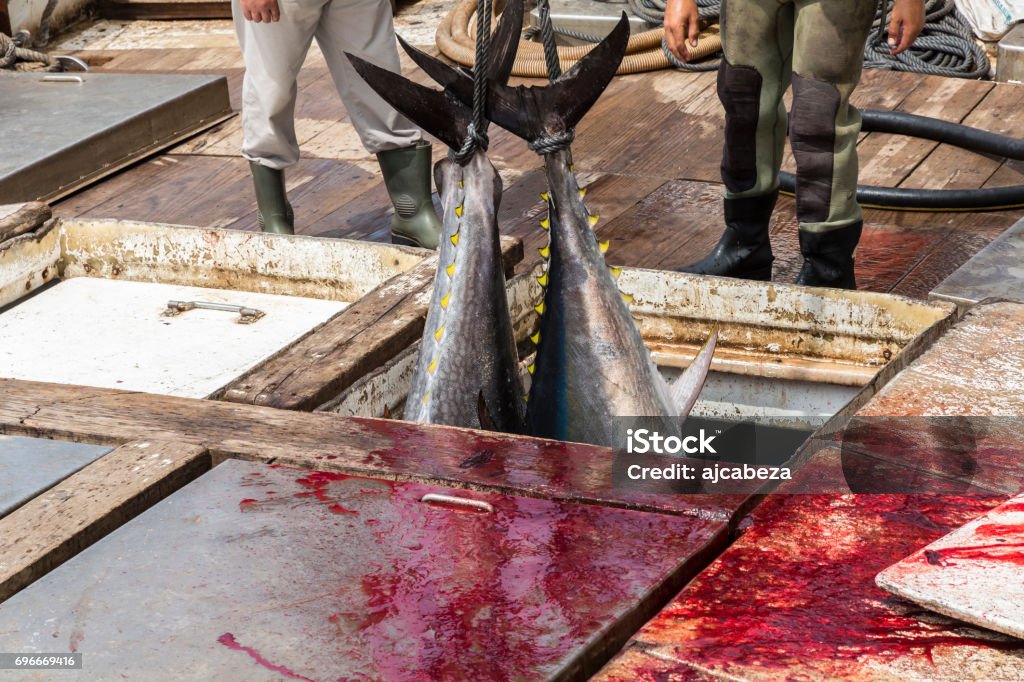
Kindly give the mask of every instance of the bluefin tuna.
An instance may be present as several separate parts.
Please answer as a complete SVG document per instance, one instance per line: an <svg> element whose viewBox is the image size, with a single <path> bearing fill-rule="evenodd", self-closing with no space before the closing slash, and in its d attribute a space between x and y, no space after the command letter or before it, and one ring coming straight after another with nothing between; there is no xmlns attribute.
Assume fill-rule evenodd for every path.
<svg viewBox="0 0 1024 682"><path fill-rule="evenodd" d="M577 124L603 93L621 62L629 37L629 23L624 14L614 30L570 69L545 87L511 87L500 77L489 82L488 118L531 144L531 148L543 156L548 183L548 217L540 224L549 233L549 244L540 250L547 264L540 278L545 293L537 308L540 315L539 333L534 337L537 348L527 410L526 429L531 435L611 446L620 445L615 417L676 417L688 414L706 378L717 337L716 330L683 376L670 389L655 366L616 281L619 270L608 266L603 256L608 244L599 242L593 229L598 220L587 208L573 168L568 143ZM471 102L473 81L467 74L403 44L418 65L462 102ZM510 0L505 12L521 7L521 0Z"/></svg>
<svg viewBox="0 0 1024 682"><path fill-rule="evenodd" d="M420 352L404 414L405 420L521 433L523 428L525 402L514 335L508 307L496 216L502 193L502 180L482 149L477 148L463 164L456 161L454 151L435 166L434 177L443 203L443 232L438 254L439 261ZM348 54L358 73L389 103L454 150L460 149L467 135L472 116L470 108L446 92L432 90ZM519 27L502 22L494 35L494 59L488 73L499 80L507 79L514 57Z"/></svg>

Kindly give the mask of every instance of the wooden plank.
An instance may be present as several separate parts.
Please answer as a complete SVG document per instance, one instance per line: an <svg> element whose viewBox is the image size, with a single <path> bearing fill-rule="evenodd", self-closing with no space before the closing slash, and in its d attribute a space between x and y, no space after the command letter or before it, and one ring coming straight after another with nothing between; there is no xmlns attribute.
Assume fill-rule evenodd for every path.
<svg viewBox="0 0 1024 682"><path fill-rule="evenodd" d="M857 149L860 162L860 180L862 184L885 186L897 186L911 174L940 143L908 136L871 133L860 142ZM973 111L994 85L989 82L971 81L963 79L931 78L922 81L894 110L958 123Z"/></svg>
<svg viewBox="0 0 1024 682"><path fill-rule="evenodd" d="M204 20L231 19L231 2L223 0L105 0L99 4L99 16L106 19L129 20L158 20L191 19Z"/></svg>
<svg viewBox="0 0 1024 682"><path fill-rule="evenodd" d="M436 257L431 257L407 272L393 278L352 305L314 332L232 383L215 397L232 402L269 406L282 409L310 411L328 402L365 374L379 367L416 341L422 334L437 264ZM522 246L518 240L504 239L501 246L507 272L522 259Z"/></svg>
<svg viewBox="0 0 1024 682"><path fill-rule="evenodd" d="M940 145L900 186L909 188L950 189L970 189L984 186L1004 162L1002 158L977 154L948 145ZM995 84L986 96L964 120L964 124L999 134L1015 137L1024 123L1024 89L1012 84Z"/></svg>
<svg viewBox="0 0 1024 682"><path fill-rule="evenodd" d="M921 254L917 264L892 286L890 292L919 298L923 298L965 262L1024 216L1024 210L992 212L962 212L942 214L915 214L921 217L947 226L944 236Z"/></svg>
<svg viewBox="0 0 1024 682"><path fill-rule="evenodd" d="M0 205L0 243L22 234L35 230L52 217L50 206L40 202L28 202L28 203Z"/></svg>
<svg viewBox="0 0 1024 682"><path fill-rule="evenodd" d="M128 443L107 454L0 520L0 603L12 595L209 469L210 459L204 447L175 441L144 440Z"/></svg>
<svg viewBox="0 0 1024 682"><path fill-rule="evenodd" d="M615 79L593 109L578 127L573 159L579 169L611 173L655 175L666 179L678 177L717 179L723 119L720 105L711 92L714 86L714 74L681 74L670 72L656 72ZM707 145L718 148L718 153L708 153Z"/></svg>
<svg viewBox="0 0 1024 682"><path fill-rule="evenodd" d="M106 444L118 444L142 439L179 441L205 446L215 458L238 458L378 478L443 484L448 486L694 516L729 521L746 511L758 498L750 495L666 495L645 493L612 486L612 451L608 448L438 426L377 419L350 418L328 413L305 413L216 401L198 400L112 390L0 379L0 432Z"/></svg>

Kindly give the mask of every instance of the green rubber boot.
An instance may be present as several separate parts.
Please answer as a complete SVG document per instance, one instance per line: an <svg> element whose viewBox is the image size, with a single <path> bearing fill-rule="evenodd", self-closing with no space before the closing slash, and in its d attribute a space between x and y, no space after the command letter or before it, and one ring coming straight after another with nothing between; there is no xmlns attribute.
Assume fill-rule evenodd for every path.
<svg viewBox="0 0 1024 682"><path fill-rule="evenodd" d="M250 162L251 173L253 177L258 209L258 221L261 231L269 233L282 234L294 234L294 216L292 207L287 199L284 180L284 171L261 165L255 162Z"/></svg>
<svg viewBox="0 0 1024 682"><path fill-rule="evenodd" d="M434 210L431 195L431 143L422 141L415 145L378 153L377 157L383 174L387 190L395 209L390 228L393 243L402 245L433 249L437 248L441 231L441 223Z"/></svg>

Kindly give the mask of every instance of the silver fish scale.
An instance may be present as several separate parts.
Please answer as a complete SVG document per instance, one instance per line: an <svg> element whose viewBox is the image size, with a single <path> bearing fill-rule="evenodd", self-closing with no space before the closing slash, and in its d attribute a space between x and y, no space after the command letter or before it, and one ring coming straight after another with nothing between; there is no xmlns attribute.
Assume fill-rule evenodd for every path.
<svg viewBox="0 0 1024 682"><path fill-rule="evenodd" d="M506 296L496 215L502 186L496 170L483 153L477 152L464 168L449 160L440 161L442 202L444 209L443 234L439 251L439 264L425 328L422 346L404 416L406 420L479 428L479 397L482 391L488 412L499 431L520 432L522 425L524 408L518 370L518 360Z"/></svg>
<svg viewBox="0 0 1024 682"><path fill-rule="evenodd" d="M551 200L555 208L549 217L551 240L548 276L540 340L528 406L527 427L532 435L611 446L615 444L612 418L618 416L675 416L674 408L605 260L589 222L589 214L580 196L576 178L569 168L567 152L545 156Z"/></svg>

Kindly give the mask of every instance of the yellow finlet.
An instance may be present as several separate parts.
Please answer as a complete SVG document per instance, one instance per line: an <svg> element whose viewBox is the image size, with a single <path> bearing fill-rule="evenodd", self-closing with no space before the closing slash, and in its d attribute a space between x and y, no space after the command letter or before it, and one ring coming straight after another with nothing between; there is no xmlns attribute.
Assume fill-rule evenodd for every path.
<svg viewBox="0 0 1024 682"><path fill-rule="evenodd" d="M455 262L454 262L446 268L446 272L449 277L452 277L455 270Z"/></svg>
<svg viewBox="0 0 1024 682"><path fill-rule="evenodd" d="M538 282L543 286L547 286L549 279L546 271L537 277Z"/></svg>
<svg viewBox="0 0 1024 682"><path fill-rule="evenodd" d="M528 402L529 400L529 394L524 394L523 399L524 402Z"/></svg>
<svg viewBox="0 0 1024 682"><path fill-rule="evenodd" d="M540 194L540 198L545 201L547 201L549 197L550 196L546 193L541 192L543 193Z"/></svg>
<svg viewBox="0 0 1024 682"><path fill-rule="evenodd" d="M549 229L550 224L549 219L550 218L546 218L542 220L539 222L541 228L546 230Z"/></svg>
<svg viewBox="0 0 1024 682"><path fill-rule="evenodd" d="M460 234L456 233L451 236L450 240L453 245L457 245L459 240L459 235Z"/></svg>
<svg viewBox="0 0 1024 682"><path fill-rule="evenodd" d="M535 334L530 337L531 341L536 345L539 344L541 337L541 332L537 331Z"/></svg>
<svg viewBox="0 0 1024 682"><path fill-rule="evenodd" d="M539 252L542 257L546 259L550 257L550 244L540 247Z"/></svg>
<svg viewBox="0 0 1024 682"><path fill-rule="evenodd" d="M536 306L535 307L535 311L539 314L543 314L545 309L545 305L544 302L542 302Z"/></svg>
<svg viewBox="0 0 1024 682"><path fill-rule="evenodd" d="M595 226L598 222L600 218L600 216L596 214L588 216L588 222L591 227Z"/></svg>
<svg viewBox="0 0 1024 682"><path fill-rule="evenodd" d="M461 217L463 213L463 205L460 205L455 208L455 212L457 216L457 217Z"/></svg>
<svg viewBox="0 0 1024 682"><path fill-rule="evenodd" d="M464 187L464 182L461 178L459 181L459 187L462 188Z"/></svg>
<svg viewBox="0 0 1024 682"><path fill-rule="evenodd" d="M437 368L438 360L438 358L435 358L430 364L427 369L428 373L433 374L434 374Z"/></svg>
<svg viewBox="0 0 1024 682"><path fill-rule="evenodd" d="M578 190L579 198L582 199L586 196L587 192L587 188L581 188Z"/></svg>
<svg viewBox="0 0 1024 682"><path fill-rule="evenodd" d="M443 309L447 309L451 295L450 292L444 296L445 297L441 299L440 304Z"/></svg>
<svg viewBox="0 0 1024 682"><path fill-rule="evenodd" d="M619 277L622 271L622 267L614 267L610 266L609 271L613 278L616 279Z"/></svg>
<svg viewBox="0 0 1024 682"><path fill-rule="evenodd" d="M634 299L633 295L624 293L622 293L622 298L627 304L631 304L632 303Z"/></svg>
<svg viewBox="0 0 1024 682"><path fill-rule="evenodd" d="M430 392L428 391L423 395L422 402L425 405L427 405L430 397Z"/></svg>
<svg viewBox="0 0 1024 682"><path fill-rule="evenodd" d="M610 240L605 240L607 241L599 242L599 248L601 253L606 253L610 246Z"/></svg>
<svg viewBox="0 0 1024 682"><path fill-rule="evenodd" d="M434 337L436 341L440 341L443 336L445 328L444 324L443 326L439 327L437 331L435 332Z"/></svg>
<svg viewBox="0 0 1024 682"><path fill-rule="evenodd" d="M527 371L532 375L535 371L535 363L531 363L527 368Z"/></svg>

